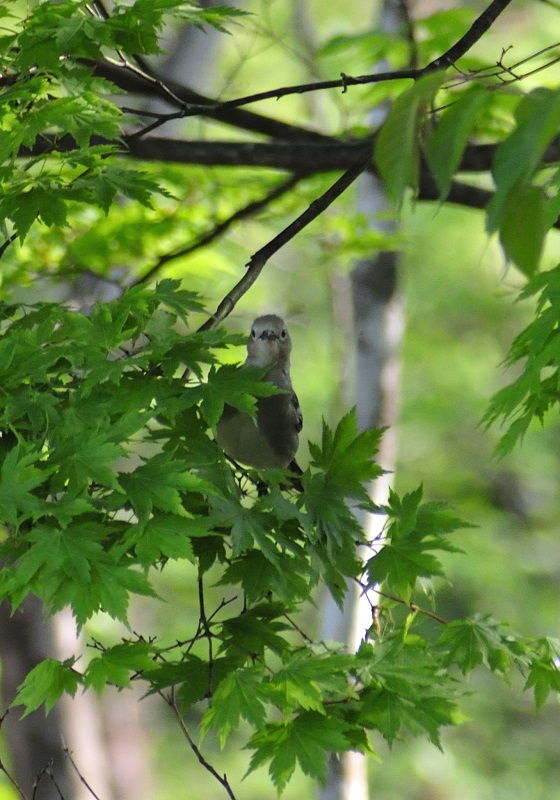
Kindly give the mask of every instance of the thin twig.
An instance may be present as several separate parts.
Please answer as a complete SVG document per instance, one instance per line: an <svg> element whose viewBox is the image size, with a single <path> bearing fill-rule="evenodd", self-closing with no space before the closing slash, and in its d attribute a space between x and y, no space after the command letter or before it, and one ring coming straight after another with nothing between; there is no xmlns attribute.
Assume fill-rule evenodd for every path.
<svg viewBox="0 0 560 800"><path fill-rule="evenodd" d="M23 800L28 800L28 796L24 792L15 779L7 769L0 759L0 772L4 773L8 780L18 793Z"/></svg>
<svg viewBox="0 0 560 800"><path fill-rule="evenodd" d="M285 614L284 617L297 632L301 635L304 640L310 644L314 644L314 640L306 634L298 624L287 614Z"/></svg>
<svg viewBox="0 0 560 800"><path fill-rule="evenodd" d="M130 138L137 138L144 136L168 121L195 115L201 115L211 112L215 115L219 112L234 109L268 99L280 99L287 96L325 90L333 88L342 88L344 93L348 86L360 85L406 79L416 79L421 76L422 71L415 69L405 69L361 76L352 76L341 73L340 79L335 79L288 86L256 93L227 101L217 102L209 106L192 104L188 109L163 115L157 120L136 132Z"/></svg>
<svg viewBox="0 0 560 800"><path fill-rule="evenodd" d="M209 621L206 615L204 591L203 572L199 568L198 581L199 615L199 627L201 627L208 642L208 697L211 697L213 692L213 644Z"/></svg>
<svg viewBox="0 0 560 800"><path fill-rule="evenodd" d="M199 762L223 787L231 800L236 800L233 792L225 774L222 777L217 771L204 757L191 736L187 728L174 697L169 702L169 703L175 714L182 731L188 743Z"/></svg>
<svg viewBox="0 0 560 800"><path fill-rule="evenodd" d="M242 109L235 109L214 114L211 110L219 101L201 94L182 84L168 79L165 83L183 103L197 104L206 110L200 112L202 116L216 119L225 124L271 137L288 141L300 140L329 141L329 136L301 126L288 123L251 111ZM132 74L120 66L101 61L96 62L85 59L81 61L94 69L97 75L107 78L128 94L139 94L143 96L152 96L169 99L157 85L146 81L136 74ZM0 75L0 83L5 83L5 76ZM141 114L142 110L134 109L133 114ZM161 116L158 112L157 117Z"/></svg>
<svg viewBox="0 0 560 800"><path fill-rule="evenodd" d="M13 233L8 239L6 239L0 247L0 259L1 259L8 248L15 240L17 237L17 233Z"/></svg>
<svg viewBox="0 0 560 800"><path fill-rule="evenodd" d="M100 800L99 796L95 792L86 780L80 771L73 759L69 750L66 746L62 749L64 753L69 760L71 765L76 773L80 781L86 788L95 800Z"/></svg>
<svg viewBox="0 0 560 800"><path fill-rule="evenodd" d="M418 612L433 619L441 624L447 625L449 621L428 610L417 605L417 604L392 595L379 590L375 587L374 591L380 596L392 601L408 607L413 612Z"/></svg>
<svg viewBox="0 0 560 800"><path fill-rule="evenodd" d="M265 246L252 255L247 265L248 269L244 276L222 300L215 312L198 330L201 331L213 329L230 314L239 300L255 282L269 259L299 232L314 220L340 196L359 176L365 169L368 162L360 161L348 170L324 193L318 198L295 220L291 223Z"/></svg>
<svg viewBox="0 0 560 800"><path fill-rule="evenodd" d="M57 792L60 800L65 800L64 796L61 789L56 780L52 767L52 760L46 767L42 769L40 773L38 774L33 786L32 796L31 800L35 800L37 791L40 781L43 776L49 777Z"/></svg>
<svg viewBox="0 0 560 800"><path fill-rule="evenodd" d="M135 133L132 138L142 137L166 122L174 119L211 112L215 114L220 111L236 108L269 99L279 99L286 96L340 87L345 93L349 86L362 85L406 79L416 80L429 73L442 69L446 69L468 52L491 26L502 11L510 4L513 0L494 0L479 16L464 36L443 54L423 68L407 69L369 74L355 77L342 73L339 79L288 86L256 93L227 101L210 105L198 104L183 104L180 111L165 115Z"/></svg>
<svg viewBox="0 0 560 800"><path fill-rule="evenodd" d="M152 76L143 70L133 64L122 54L120 63L107 57L107 62L116 66L120 66L124 69L154 85L170 100L179 105L188 114L191 110L192 106L179 98L161 79Z"/></svg>
<svg viewBox="0 0 560 800"><path fill-rule="evenodd" d="M183 257L208 245L228 230L234 223L253 215L290 190L302 179L302 175L292 175L286 180L276 186L263 197L253 201L235 211L232 215L218 223L215 227L184 247L167 254L163 254L147 272L130 285L134 286L146 283L165 265L172 260Z"/></svg>

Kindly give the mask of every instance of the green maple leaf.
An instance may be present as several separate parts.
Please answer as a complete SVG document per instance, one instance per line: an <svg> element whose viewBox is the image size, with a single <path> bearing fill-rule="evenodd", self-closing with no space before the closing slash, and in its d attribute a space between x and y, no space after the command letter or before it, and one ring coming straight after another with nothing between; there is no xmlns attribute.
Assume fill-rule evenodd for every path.
<svg viewBox="0 0 560 800"><path fill-rule="evenodd" d="M136 673L153 668L153 661L154 647L147 642L124 642L107 649L100 655L93 658L87 666L84 676L84 687L93 687L97 692L101 692L108 683L121 687L126 687L130 686L131 673Z"/></svg>
<svg viewBox="0 0 560 800"><path fill-rule="evenodd" d="M186 462L175 460L169 453L160 453L146 461L132 473L119 475L119 480L127 495L141 524L147 522L154 508L174 515L186 517L187 513L183 505L181 491L205 492L212 493L216 491L211 484L188 471Z"/></svg>
<svg viewBox="0 0 560 800"><path fill-rule="evenodd" d="M367 502L369 497L362 486L382 474L382 470L372 459L377 454L384 429L369 429L358 435L356 412L354 408L342 418L334 431L323 421L322 443L320 448L316 445L310 444L313 465L325 472L326 484L332 484L346 497L351 497Z"/></svg>
<svg viewBox="0 0 560 800"><path fill-rule="evenodd" d="M56 449L51 460L57 464L56 485L62 488L67 480L67 489L72 493L78 493L92 481L113 489L118 488L117 478L112 466L117 459L123 455L124 451L121 446L108 440L110 434L106 431L102 432L86 431L82 425L79 431L65 439Z"/></svg>
<svg viewBox="0 0 560 800"><path fill-rule="evenodd" d="M385 581L402 599L408 600L418 578L444 574L441 564L436 557L424 551L430 548L430 543L398 541L394 544L386 544L368 563L368 573L370 584L374 585Z"/></svg>
<svg viewBox="0 0 560 800"><path fill-rule="evenodd" d="M172 310L176 312L180 318L186 321L187 317L186 311L199 311L204 310L204 305L201 301L198 295L194 292L181 288L181 281L172 279L163 279L158 282L154 290L154 295L163 303Z"/></svg>
<svg viewBox="0 0 560 800"><path fill-rule="evenodd" d="M104 551L100 541L107 534L103 526L91 523L72 524L66 529L56 533L58 555L60 563L60 569L70 578L77 583L90 581L91 571L91 563L99 560Z"/></svg>
<svg viewBox="0 0 560 800"><path fill-rule="evenodd" d="M228 737L239 725L241 718L246 720L253 726L258 728L263 724L266 714L262 700L263 692L263 672L261 667L247 667L249 668L235 670L224 678L213 693L211 703L204 714L201 724L201 735L206 735L210 728L215 728L218 732L220 744L223 747Z"/></svg>
<svg viewBox="0 0 560 800"><path fill-rule="evenodd" d="M293 711L298 708L316 711L323 714L323 694L318 683L300 670L301 663L294 666L286 667L275 674L270 685L272 690L271 697L278 706L284 711Z"/></svg>
<svg viewBox="0 0 560 800"><path fill-rule="evenodd" d="M421 487L401 497L391 490L388 504L382 508L388 517L387 542L376 555L367 562L369 581L373 585L384 581L403 599L408 601L419 577L430 577L444 574L442 565L432 551L461 552L448 539L445 535L463 527L473 527L454 514L442 503L421 503L423 491Z"/></svg>
<svg viewBox="0 0 560 800"><path fill-rule="evenodd" d="M304 555L300 558L294 558L286 553L276 552L274 563L258 549L252 549L243 553L228 565L217 584L223 585L241 585L248 599L253 601L268 595L272 591L279 599L287 603L293 602L294 598L308 598L310 591L310 582L308 576L309 568Z"/></svg>
<svg viewBox="0 0 560 800"><path fill-rule="evenodd" d="M146 524L134 526L127 544L135 547L136 556L142 565L147 566L154 563L163 557L177 559L188 559L195 564L195 557L191 537L205 536L209 535L208 526L208 520L200 518L194 518L187 514L180 516L155 512Z"/></svg>
<svg viewBox="0 0 560 800"><path fill-rule="evenodd" d="M47 713L51 710L60 697L65 692L73 696L82 681L82 676L72 668L76 660L72 658L62 662L49 658L40 663L30 671L18 689L18 694L11 706L23 704L25 708L24 717L43 704Z"/></svg>
<svg viewBox="0 0 560 800"><path fill-rule="evenodd" d="M525 685L525 689L533 689L535 700L535 707L536 711L540 711L544 705L551 691L560 693L560 672L558 656L560 652L560 643L550 639L541 639L538 648L542 653L541 657L532 662L527 681Z"/></svg>
<svg viewBox="0 0 560 800"><path fill-rule="evenodd" d="M131 593L154 597L157 596L146 576L124 564L114 563L108 555L103 559L91 563L91 577L87 584L73 584L64 594L63 587L51 587L48 599L54 611L67 604L71 605L78 625L83 625L93 614L102 611L128 625L127 616Z"/></svg>
<svg viewBox="0 0 560 800"><path fill-rule="evenodd" d="M200 407L204 418L210 427L214 428L220 418L226 403L252 416L256 413L256 397L266 397L284 392L268 381L262 380L267 370L261 368L243 367L227 364L218 368L212 367L209 372L207 382L198 386L188 388L185 397L186 401L192 405L200 403Z"/></svg>
<svg viewBox="0 0 560 800"><path fill-rule="evenodd" d="M526 660L522 646L509 628L499 623L488 614L481 614L469 619L451 621L442 631L437 641L438 646L446 650L445 660L447 664L456 663L465 675L477 666L483 664L493 671L505 676L512 660L517 661L521 667Z"/></svg>
<svg viewBox="0 0 560 800"><path fill-rule="evenodd" d="M537 712L541 710L549 695L550 691L554 691L560 693L560 670L556 660L536 660L532 663L526 683L525 689L533 688L534 692L535 706Z"/></svg>
<svg viewBox="0 0 560 800"><path fill-rule="evenodd" d="M54 575L57 588L66 577L62 569L64 558L61 543L61 531L55 528L44 525L36 525L26 537L25 541L27 545L24 549L20 543L19 549L23 550L15 562L15 568L6 573L6 589L11 595L11 601L14 607L18 607L32 586L37 594L41 588L40 596L45 597L45 587L44 583L47 578L52 580Z"/></svg>
<svg viewBox="0 0 560 800"><path fill-rule="evenodd" d="M243 661L238 658L226 657L214 658L211 663L190 656L188 661L183 661L179 667L177 679L171 683L178 685L177 695L182 707L189 708L203 698L211 695L225 678L241 666Z"/></svg>
<svg viewBox="0 0 560 800"><path fill-rule="evenodd" d="M425 733L433 744L441 750L440 727L448 725L457 725L467 718L458 710L456 705L451 699L437 695L425 698L413 703L403 703L402 708L402 723L413 733Z"/></svg>
<svg viewBox="0 0 560 800"><path fill-rule="evenodd" d="M348 698L351 693L348 684L348 671L356 663L352 656L333 654L318 656L311 655L307 650L298 654L276 672L269 681L271 697L284 713L290 713L300 707L306 710L312 710L324 714L324 704L326 696L339 698L343 697Z"/></svg>
<svg viewBox="0 0 560 800"><path fill-rule="evenodd" d="M116 303L97 303L93 306L89 320L91 327L91 333L88 339L88 344L98 347L105 351L109 351L113 348L117 347L137 333L136 326L125 327L129 319L129 309Z"/></svg>
<svg viewBox="0 0 560 800"><path fill-rule="evenodd" d="M290 629L289 625L278 619L286 614L288 609L280 603L267 602L245 610L236 617L229 618L222 623L222 650L227 650L229 655L237 655L242 654L246 657L250 654L262 654L267 648L280 655L289 649L288 642L279 634Z"/></svg>
<svg viewBox="0 0 560 800"><path fill-rule="evenodd" d="M440 747L440 728L445 725L457 725L465 719L458 709L454 699L441 690L449 689L442 681L437 662L429 663L430 655L412 647L414 653L392 649L385 654L386 663L375 663L372 672L380 681L381 685L368 687L363 694L363 703L358 719L360 724L378 729L391 746L404 727L415 735L425 733L436 746ZM390 657L394 654L397 660L396 664L390 663Z"/></svg>
<svg viewBox="0 0 560 800"><path fill-rule="evenodd" d="M274 518L269 512L260 510L260 506L247 507L241 504L236 496L228 496L211 498L212 518L215 526L223 526L231 529L232 556L236 557L253 547L256 541L266 559L278 567L278 549L273 538L274 528Z"/></svg>
<svg viewBox="0 0 560 800"><path fill-rule="evenodd" d="M49 472L38 469L33 465L39 461L41 454L32 452L24 454L18 444L5 456L0 475L0 518L17 530L20 521L36 516L45 509L45 502L31 493L48 478Z"/></svg>
<svg viewBox="0 0 560 800"><path fill-rule="evenodd" d="M63 527L67 527L73 519L94 511L95 509L93 504L89 499L82 497L73 497L70 495L66 494L55 498L50 498L45 507L45 514L56 519L59 524Z"/></svg>
<svg viewBox="0 0 560 800"><path fill-rule="evenodd" d="M395 740L401 728L403 720L403 700L398 694L383 687L380 687L374 690L367 692L364 698L363 708L359 717L359 723L378 729L391 746Z"/></svg>
<svg viewBox="0 0 560 800"><path fill-rule="evenodd" d="M214 659L211 665L207 661L187 653L179 662L171 662L152 664L151 669L145 671L143 676L150 685L149 695L170 687L175 687L176 693L183 709L189 708L210 693L210 684L216 681L216 674L219 670L219 662L225 659Z"/></svg>
<svg viewBox="0 0 560 800"><path fill-rule="evenodd" d="M247 747L255 750L248 769L248 774L265 762L270 760L269 773L279 794L283 791L298 763L305 774L324 783L326 779L328 753L333 752L342 752L351 749L352 745L345 733L348 727L344 721L312 711L306 711L301 713L288 723L270 723L252 737Z"/></svg>

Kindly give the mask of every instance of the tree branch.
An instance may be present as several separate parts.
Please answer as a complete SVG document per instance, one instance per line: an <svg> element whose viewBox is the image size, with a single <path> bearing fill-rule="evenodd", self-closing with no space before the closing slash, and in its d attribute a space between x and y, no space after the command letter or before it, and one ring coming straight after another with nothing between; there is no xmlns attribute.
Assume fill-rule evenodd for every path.
<svg viewBox="0 0 560 800"><path fill-rule="evenodd" d="M500 14L513 0L493 0L485 11L482 12L464 36L441 56L434 60L421 71L422 75L453 65L457 60L468 52L491 26Z"/></svg>
<svg viewBox="0 0 560 800"><path fill-rule="evenodd" d="M85 786L88 791L95 800L100 800L99 796L95 794L95 793L78 768L78 767L71 754L69 749L66 746L64 749L64 754L67 758L79 779L81 783Z"/></svg>
<svg viewBox="0 0 560 800"><path fill-rule="evenodd" d="M186 726L174 697L169 703L174 712L181 729L188 743L200 764L223 786L230 800L235 800L235 796L225 774L222 777L217 771L204 757L189 732Z"/></svg>
<svg viewBox="0 0 560 800"><path fill-rule="evenodd" d="M198 114L244 130L272 137L291 141L303 139L321 141L331 138L318 132L280 121L264 115L242 109L227 109L213 110L220 104L214 100L174 81L167 80L165 84L181 103L198 109ZM94 74L109 80L127 93L138 94L148 97L157 97L171 103L171 97L163 91L159 82L154 83L145 78L141 74L128 72L121 66L107 62L97 62L85 61L87 65L93 68ZM141 109L134 113L142 114Z"/></svg>
<svg viewBox="0 0 560 800"><path fill-rule="evenodd" d="M130 155L139 159L218 166L241 166L268 167L306 174L347 169L358 160L364 159L372 152L373 142L371 138L350 141L332 140L318 143L314 142L299 142L296 147L292 142L279 141L263 142L208 141L177 140L155 137L151 137L144 139L126 139Z"/></svg>
<svg viewBox="0 0 560 800"><path fill-rule="evenodd" d="M133 286L144 283L152 279L163 266L173 260L187 255L208 245L228 230L234 223L253 215L290 190L301 180L303 176L295 174L276 186L263 197L252 201L236 211L231 215L217 224L212 229L189 244L169 253L162 255L146 273L131 284Z"/></svg>
<svg viewBox="0 0 560 800"><path fill-rule="evenodd" d="M193 104L174 114L164 115L133 135L138 138L145 135L171 119L181 118L201 114L219 115L224 111L228 112L234 109L268 99L279 99L285 96L335 88L342 88L344 93L349 86L369 84L406 79L417 79L430 72L451 66L479 40L503 10L510 4L513 0L493 0L484 12L482 12L465 35L442 55L423 68L407 69L371 74L355 77L341 73L342 78L283 87L278 89L264 91L212 105L200 104Z"/></svg>
<svg viewBox="0 0 560 800"><path fill-rule="evenodd" d="M189 141L149 137L144 140L135 140L122 155L142 159L187 164L238 167L269 167L295 173L285 183L260 200L252 201L199 239L179 250L162 257L139 282L145 282L165 263L174 258L185 255L210 243L229 228L235 222L261 210L271 201L290 189L293 182L315 173L347 169L361 159L367 162L373 149L373 138L347 141L331 139L321 143L300 142L297 147L287 142L252 143L228 141ZM454 181L446 200L451 203L478 209L485 209L493 192L459 181ZM482 172L491 171L496 145L469 144L465 150L459 172ZM76 142L69 136L56 141L44 139L37 142L32 150L21 148L19 156L36 155L53 151L67 151L76 148ZM421 171L418 199L422 201L434 201L442 199L425 163ZM560 162L560 139L550 144L543 156L543 164ZM0 256L14 239L15 235L0 247ZM374 163L370 160L363 169L375 173ZM94 136L91 144L112 143ZM552 226L560 230L560 219Z"/></svg>
<svg viewBox="0 0 560 800"><path fill-rule="evenodd" d="M322 195L318 198L295 220L291 223L265 246L252 255L247 265L247 271L241 279L223 299L213 315L200 327L198 331L213 329L229 315L239 300L255 282L269 259L298 233L315 219L324 211L357 179L367 166L367 162L359 161L346 172Z"/></svg>
<svg viewBox="0 0 560 800"><path fill-rule="evenodd" d="M493 195L492 191L484 189L458 181L453 181L449 192L446 198L446 202L461 206L480 210L485 209ZM427 168L423 166L421 173L417 199L421 201L441 201L441 195L439 190L433 177Z"/></svg>
<svg viewBox="0 0 560 800"><path fill-rule="evenodd" d="M334 137L325 137L320 141L299 141L296 148L293 142L283 141L255 142L244 142L225 140L181 140L155 136L144 139L125 140L127 146L124 150L121 142L108 140L98 136L91 137L91 145L112 145L124 155L144 160L198 165L240 167L246 166L267 167L308 175L318 172L344 170L373 151L374 135L358 139L341 139ZM469 143L465 149L459 169L461 173L491 171L496 148L495 144ZM79 147L72 136L67 135L59 139L44 136L37 140L32 148L21 147L18 156L23 158L56 152L71 152ZM546 149L543 155L543 164L560 162L560 139L555 139Z"/></svg>

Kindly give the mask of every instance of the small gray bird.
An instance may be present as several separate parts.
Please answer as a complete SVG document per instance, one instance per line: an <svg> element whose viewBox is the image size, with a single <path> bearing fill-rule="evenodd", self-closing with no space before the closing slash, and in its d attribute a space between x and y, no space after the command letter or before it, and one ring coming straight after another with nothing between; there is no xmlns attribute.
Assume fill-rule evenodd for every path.
<svg viewBox="0 0 560 800"><path fill-rule="evenodd" d="M236 461L259 469L291 467L294 472L302 473L294 460L303 423L303 418L297 397L292 387L290 376L290 355L292 347L291 339L284 320L277 315L266 315L258 318L253 322L247 344L248 353L244 366L269 368L263 379L287 391L284 393L258 399L256 421L247 414L227 404L217 425L217 439L227 455Z"/></svg>

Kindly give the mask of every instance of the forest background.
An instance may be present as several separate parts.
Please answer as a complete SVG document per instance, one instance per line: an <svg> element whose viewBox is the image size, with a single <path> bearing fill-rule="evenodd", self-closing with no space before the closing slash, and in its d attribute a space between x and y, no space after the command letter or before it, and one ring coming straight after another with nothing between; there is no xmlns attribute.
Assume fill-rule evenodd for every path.
<svg viewBox="0 0 560 800"><path fill-rule="evenodd" d="M518 266L507 260L496 236L489 236L483 211L433 199L413 201L408 175L387 182L394 193L402 189L402 208L394 230L387 211L379 232L360 208L363 190L354 185L277 253L226 321L230 331L246 332L254 315L273 310L287 317L294 342L292 374L305 414L301 464L308 462L306 440L320 440L322 416L333 427L354 403L352 385L354 368L350 273L358 259L370 257L373 250L388 249L399 254L397 295L404 308L404 335L400 352L400 390L394 487L401 496L423 483L425 499L448 502L459 516L474 524L454 536L464 555L441 554L447 581L438 582L437 614L448 620L487 610L526 636L558 636L560 424L531 425L521 444L499 461L495 453L503 430L480 425L493 395L517 374L502 368L513 340L535 315L535 300L515 301L530 274L557 266L558 242L555 231L520 253ZM172 277L202 295L213 310L237 281L249 258L332 184L339 173L314 174L259 213L241 215L218 238L172 259L252 200L267 193L278 180L277 171L244 165L226 167L145 161L142 169L168 191L145 206L138 201L148 189L115 173L115 189L129 195L125 200L99 195L99 209L69 196L68 226L52 197L39 198L33 212L23 202L4 226L8 244L2 254L2 299L10 303L72 302L81 306L118 296L123 285ZM458 41L488 3L407 3L411 28L389 36L375 30L382 5L359 1L348 7L325 1L318 3L247 2L239 6L249 16L215 18L229 35L204 23L205 33L168 21L161 42L163 53L149 62L170 79L178 80L180 48L191 47L188 87L215 98L229 98L289 85L367 73L381 60L392 69L407 69L412 61L425 66ZM469 721L442 734L443 754L430 742L407 735L390 748L380 738L373 743L382 760L368 763L372 796L384 798L551 798L560 782L557 700L549 699L536 717L532 692L522 692L527 677L512 671L509 685L478 668L470 675L460 707ZM224 790L195 761L164 706L151 697L135 705L133 721L145 734L135 766L137 781L150 784L146 797L177 798L177 786L195 779L199 797L220 798ZM357 136L368 128L372 108L398 97L411 84L397 82L339 88L263 101L254 110L294 125ZM553 2L513 2L462 61L463 70L518 63L556 44L560 11ZM171 641L182 636L183 619L196 614L197 586L182 561L170 563L156 580L163 603L134 600L129 613L132 629L154 627ZM475 132L483 143L512 129L518 93L559 84L553 49L533 63L552 62L548 68L511 85L501 107L494 107ZM239 796L248 799L274 795L265 771L259 770L239 784L248 764L238 754L247 737L241 730L222 752L210 734L209 759L239 787ZM201 142L234 139L232 128L197 116L168 121L165 134ZM87 622L83 640L125 635L121 624L100 614ZM314 782L297 772L282 796L290 799L315 796ZM98 701L101 715L120 702L125 693L110 689ZM116 124L109 115L90 124L99 136ZM11 800L15 794L5 774L0 775L0 798ZM487 172L470 179L481 191L492 185ZM241 361L244 351L234 348L220 354L221 360ZM169 111L159 100L140 109L154 115ZM15 2L8 12L23 15L29 5ZM63 713L78 718L78 698ZM305 623L312 628L317 611L310 609ZM89 780L88 764L80 764L82 773ZM206 317L195 311L195 326Z"/></svg>

